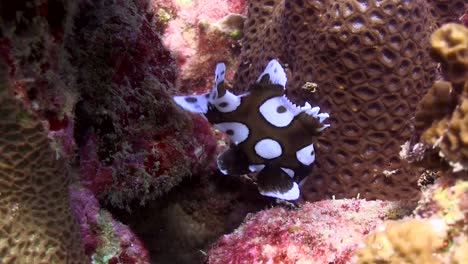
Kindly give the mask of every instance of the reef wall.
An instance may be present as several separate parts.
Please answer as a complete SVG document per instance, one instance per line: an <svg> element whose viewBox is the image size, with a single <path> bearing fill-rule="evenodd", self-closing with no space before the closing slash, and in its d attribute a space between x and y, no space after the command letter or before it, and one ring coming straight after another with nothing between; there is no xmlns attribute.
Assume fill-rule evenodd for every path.
<svg viewBox="0 0 468 264"><path fill-rule="evenodd" d="M149 253L136 235L127 227L114 218L102 205L131 209L159 197L191 175L211 172L216 142L208 123L201 118L187 115L172 103L171 96L175 91L176 68L173 57L162 44L160 22L156 8L151 1L46 1L0 1L0 64L1 96L0 173L5 180L0 183L1 199L6 206L1 210L0 259L6 262L77 263L93 261L98 262L114 262L149 263ZM72 196L69 200L69 188L72 183Z"/></svg>

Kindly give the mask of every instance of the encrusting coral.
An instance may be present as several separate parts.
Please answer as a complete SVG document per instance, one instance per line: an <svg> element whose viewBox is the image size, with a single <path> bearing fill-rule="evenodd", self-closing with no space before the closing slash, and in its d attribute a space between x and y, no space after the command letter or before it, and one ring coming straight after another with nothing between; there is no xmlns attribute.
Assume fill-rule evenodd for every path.
<svg viewBox="0 0 468 264"><path fill-rule="evenodd" d="M436 66L428 54L430 33L440 21L431 14L434 3L426 0L408 1L372 0L320 1L284 0L268 1L250 1L245 27L240 66L235 76L234 89L240 91L245 88L250 80L261 72L261 66L271 58L278 58L288 69L288 93L295 103L310 101L331 115L331 127L317 143L317 165L302 188L306 201L334 197L357 197L388 199L417 199L417 179L422 171L418 168L412 168L399 157L400 146L412 136L412 117L418 102L434 81ZM451 13L464 12L458 5L449 5Z"/></svg>
<svg viewBox="0 0 468 264"><path fill-rule="evenodd" d="M365 239L367 246L363 249L358 250L356 254L359 259L358 263L364 264L379 263L421 263L434 264L441 263L441 260L437 257L436 253L440 252L444 249L445 235L445 227L443 222L435 220L431 222L422 220L408 220L404 221L393 221L387 222L379 227L369 236Z"/></svg>
<svg viewBox="0 0 468 264"><path fill-rule="evenodd" d="M348 263L360 240L384 220L399 217L406 212L404 208L393 202L353 200L330 200L303 204L300 208L293 210L278 207L262 211L247 218L243 224L232 233L224 236L218 241L208 253L208 263L212 264L221 263Z"/></svg>
<svg viewBox="0 0 468 264"><path fill-rule="evenodd" d="M84 254L78 226L70 208L70 200L68 194L68 189L70 181L65 161L57 158L57 154L51 146L51 142L46 131L36 115L32 113L18 100L14 96L14 86L3 77L7 74L0 69L0 100L0 244L0 255L2 263L85 263L89 262Z"/></svg>
<svg viewBox="0 0 468 264"><path fill-rule="evenodd" d="M466 170L468 166L468 51L468 28L462 25L453 23L444 25L434 33L431 39L432 53L435 59L441 63L444 80L439 80L435 82L429 91L420 102L417 108L415 126L422 133L421 138L421 142L427 146L427 149L435 149L440 151L430 155L438 155L451 165L455 171ZM433 152L428 151L428 155Z"/></svg>
<svg viewBox="0 0 468 264"><path fill-rule="evenodd" d="M434 184L423 191L422 197L411 217L398 221L385 222L366 238L353 259L357 263L434 263L466 263L468 259L466 252L466 243L468 239L468 178L462 179L454 179L452 174L439 177Z"/></svg>

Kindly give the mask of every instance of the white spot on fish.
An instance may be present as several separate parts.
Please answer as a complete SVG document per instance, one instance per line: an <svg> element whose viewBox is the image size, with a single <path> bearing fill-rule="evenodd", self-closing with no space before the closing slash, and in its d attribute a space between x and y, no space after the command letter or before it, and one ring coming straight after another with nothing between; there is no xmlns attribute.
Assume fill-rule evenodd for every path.
<svg viewBox="0 0 468 264"><path fill-rule="evenodd" d="M300 113L300 109L293 104L289 102L286 98L282 96L277 96L279 97L274 97L267 100L260 106L259 110L263 117L271 124L277 127L285 127L289 125L297 114Z"/></svg>
<svg viewBox="0 0 468 264"><path fill-rule="evenodd" d="M247 126L241 123L235 122L222 122L224 123L219 123L214 125L214 126L228 135L233 142L233 143L237 145L241 143L247 139L249 135L249 130Z"/></svg>
<svg viewBox="0 0 468 264"><path fill-rule="evenodd" d="M303 148L296 152L296 157L298 160L300 162L305 165L309 166L311 164L315 161L315 153L313 144L311 144Z"/></svg>
<svg viewBox="0 0 468 264"><path fill-rule="evenodd" d="M272 159L281 156L282 152L282 148L280 144L276 141L272 139L263 139L256 143L255 147L254 147L257 154L261 157L267 159Z"/></svg>

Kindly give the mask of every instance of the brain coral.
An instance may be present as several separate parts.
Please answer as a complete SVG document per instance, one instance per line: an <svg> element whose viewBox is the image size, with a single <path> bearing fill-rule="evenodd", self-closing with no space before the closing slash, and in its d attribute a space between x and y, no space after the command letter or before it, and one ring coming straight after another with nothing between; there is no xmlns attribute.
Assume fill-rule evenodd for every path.
<svg viewBox="0 0 468 264"><path fill-rule="evenodd" d="M302 1L263 0L250 2L244 30L245 36L241 56L241 63L235 78L235 90L240 91L247 86L248 82L261 72L261 66L271 58L278 58L287 66L289 95L298 103L310 100L331 114L331 127L318 142L316 167L303 187L304 196L308 201L332 196L347 197L359 195L369 198L402 199L416 199L416 183L420 170L412 168L399 158L400 146L411 137L414 111L418 102L430 86L435 76L435 64L429 56L429 39L431 31L439 21L432 13L436 12L432 2L424 0L407 1L399 0L350 0L340 1L322 0Z"/></svg>
<svg viewBox="0 0 468 264"><path fill-rule="evenodd" d="M431 147L433 146L440 150L439 155L445 159L456 170L460 170L468 168L468 61L468 28L462 25L456 24L445 24L433 34L431 39L432 53L435 59L441 62L443 75L445 80L436 81L428 92L421 101L417 108L415 125L418 130L422 130L421 141L425 144Z"/></svg>
<svg viewBox="0 0 468 264"><path fill-rule="evenodd" d="M65 163L61 160L57 160L56 153L50 146L50 141L42 123L32 114L25 109L19 101L14 98L12 85L2 79L0 83L0 224L0 257L2 263L88 263L83 250L78 226L70 210L68 186L69 180L65 167Z"/></svg>

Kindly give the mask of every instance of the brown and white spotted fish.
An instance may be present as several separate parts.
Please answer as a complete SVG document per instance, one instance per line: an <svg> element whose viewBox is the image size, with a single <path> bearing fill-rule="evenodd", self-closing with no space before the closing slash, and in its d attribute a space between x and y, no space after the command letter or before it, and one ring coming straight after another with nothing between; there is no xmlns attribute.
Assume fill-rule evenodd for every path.
<svg viewBox="0 0 468 264"><path fill-rule="evenodd" d="M287 200L295 200L299 198L300 192L298 182L306 176L315 158L315 153L313 144L314 138L319 135L321 131L330 125L322 123L329 115L325 113L319 113L320 107L313 107L308 103L301 107L296 106L284 95L287 78L284 70L277 60L271 60L264 71L246 94L236 95L227 90L224 84L225 72L225 66L222 62L217 64L215 72L215 85L211 92L199 95L187 96L175 96L174 99L177 104L188 111L203 114L214 126L228 135L232 141L231 148L219 155L217 162L219 170L225 175L241 175L258 171L257 180L259 191L262 195Z"/></svg>

